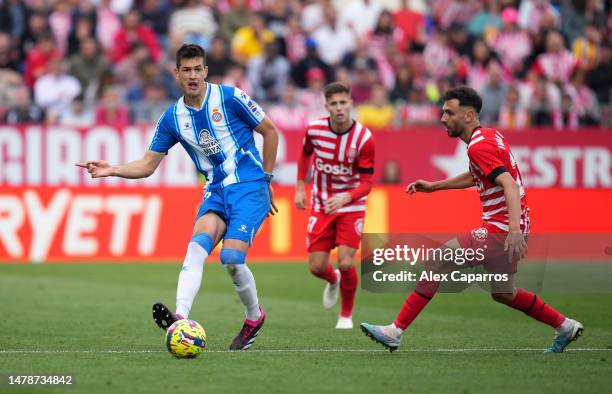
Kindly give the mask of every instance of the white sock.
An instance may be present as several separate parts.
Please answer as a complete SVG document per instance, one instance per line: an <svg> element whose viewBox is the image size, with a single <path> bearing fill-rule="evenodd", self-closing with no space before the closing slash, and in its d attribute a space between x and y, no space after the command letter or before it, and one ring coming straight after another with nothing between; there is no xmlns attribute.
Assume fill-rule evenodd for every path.
<svg viewBox="0 0 612 394"><path fill-rule="evenodd" d="M256 286L253 274L246 264L227 264L225 267L231 278L235 286L235 289L241 301L246 309L246 319L256 321L261 317L261 312L259 308L259 305Z"/></svg>
<svg viewBox="0 0 612 394"><path fill-rule="evenodd" d="M403 334L404 330L403 330L395 325L393 322L392 324L388 326L390 333L391 333L397 338L401 337Z"/></svg>
<svg viewBox="0 0 612 394"><path fill-rule="evenodd" d="M199 244L195 242L189 242L182 269L179 275L176 300L176 313L182 315L182 317L187 318L191 309L194 299L198 292L201 284L204 264L208 254L206 250Z"/></svg>

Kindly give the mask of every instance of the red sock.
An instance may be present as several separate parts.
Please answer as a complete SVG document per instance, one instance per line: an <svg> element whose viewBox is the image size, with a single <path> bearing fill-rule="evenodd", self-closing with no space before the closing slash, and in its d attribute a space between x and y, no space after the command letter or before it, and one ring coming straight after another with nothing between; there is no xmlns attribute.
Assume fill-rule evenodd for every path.
<svg viewBox="0 0 612 394"><path fill-rule="evenodd" d="M341 309L340 316L345 317L350 317L352 314L352 310L353 310L358 280L357 272L355 267L351 266L349 270L341 271L340 281L341 303Z"/></svg>
<svg viewBox="0 0 612 394"><path fill-rule="evenodd" d="M404 303L394 322L397 327L404 330L409 326L420 313L427 304L431 299L431 297L416 291L412 291Z"/></svg>
<svg viewBox="0 0 612 394"><path fill-rule="evenodd" d="M319 273L312 272L313 274L314 275L332 284L333 284L337 283L338 279L336 273L334 269L330 263L328 263L323 271Z"/></svg>
<svg viewBox="0 0 612 394"><path fill-rule="evenodd" d="M536 295L528 291L519 288L510 306L513 308L523 312L529 316L550 326L556 328L562 324L565 318L565 316L557 311L549 305L545 303Z"/></svg>

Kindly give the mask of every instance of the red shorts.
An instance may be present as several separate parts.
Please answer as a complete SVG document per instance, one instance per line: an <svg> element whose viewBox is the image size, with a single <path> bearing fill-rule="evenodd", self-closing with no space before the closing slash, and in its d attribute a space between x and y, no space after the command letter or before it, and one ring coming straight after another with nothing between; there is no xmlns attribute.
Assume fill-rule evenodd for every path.
<svg viewBox="0 0 612 394"><path fill-rule="evenodd" d="M309 252L320 251L331 251L335 246L342 245L357 249L360 244L363 227L365 212L360 212L338 213L329 215L324 213L312 212L308 220L306 245Z"/></svg>
<svg viewBox="0 0 612 394"><path fill-rule="evenodd" d="M473 229L470 233L459 235L458 240L461 247L474 249L481 248L485 258L483 263L484 267L488 272L495 273L506 273L513 274L517 272L519 257L514 257L512 263L508 259L508 252L503 250L508 233L507 232L487 222L483 222L480 228Z"/></svg>

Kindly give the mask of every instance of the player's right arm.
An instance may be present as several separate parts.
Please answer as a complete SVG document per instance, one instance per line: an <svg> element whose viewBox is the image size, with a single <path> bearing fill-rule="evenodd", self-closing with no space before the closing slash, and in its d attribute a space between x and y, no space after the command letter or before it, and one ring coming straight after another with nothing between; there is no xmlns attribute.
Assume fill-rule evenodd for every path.
<svg viewBox="0 0 612 394"><path fill-rule="evenodd" d="M305 209L307 204L307 199L305 189L305 185L306 179L310 165L310 160L314 150L312 143L306 132L303 147L298 162L298 171L294 203L298 209Z"/></svg>
<svg viewBox="0 0 612 394"><path fill-rule="evenodd" d="M433 182L422 180L418 180L409 184L405 191L411 195L419 192L429 193L441 190L463 189L475 186L472 176L469 171L459 175L442 180Z"/></svg>
<svg viewBox="0 0 612 394"><path fill-rule="evenodd" d="M165 154L149 150L144 155L141 159L127 163L118 165L112 165L107 162L102 160L90 161L83 163L76 163L77 166L87 169L92 178L96 178L112 176L130 179L144 178L150 176L158 167L165 155Z"/></svg>
<svg viewBox="0 0 612 394"><path fill-rule="evenodd" d="M118 165L112 165L107 162L102 160L88 161L84 163L77 163L76 165L86 169L90 173L92 178L96 178L112 176L130 179L136 179L148 177L156 170L162 160L168 152L168 150L178 142L173 118L170 114L171 111L166 111L160 117L156 125L154 136L148 150L141 159Z"/></svg>

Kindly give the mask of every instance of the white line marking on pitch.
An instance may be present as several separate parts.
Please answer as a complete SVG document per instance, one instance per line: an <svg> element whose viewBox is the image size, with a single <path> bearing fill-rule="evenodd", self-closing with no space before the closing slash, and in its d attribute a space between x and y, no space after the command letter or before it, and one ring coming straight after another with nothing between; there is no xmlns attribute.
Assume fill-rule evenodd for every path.
<svg viewBox="0 0 612 394"><path fill-rule="evenodd" d="M29 350L10 349L6 350L0 350L0 354L59 354L63 353L70 354L130 354L163 353L167 351L161 350L70 350L66 349L50 350ZM396 352L433 353L462 353L507 352L541 352L545 349L537 348L450 348L447 349L442 348L438 349L409 349L399 350ZM272 349L248 350L248 353L363 353L388 352L387 350L377 349L349 349ZM612 348L571 348L567 352L612 352ZM245 352L232 352L225 350L206 350L205 353L225 353L232 354Z"/></svg>

